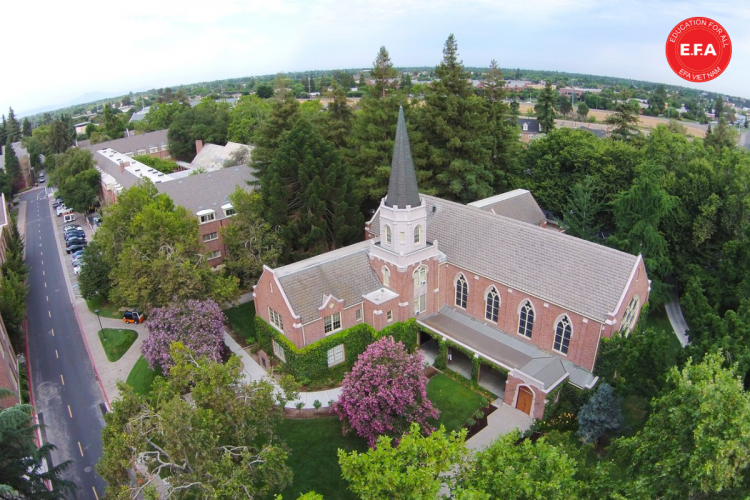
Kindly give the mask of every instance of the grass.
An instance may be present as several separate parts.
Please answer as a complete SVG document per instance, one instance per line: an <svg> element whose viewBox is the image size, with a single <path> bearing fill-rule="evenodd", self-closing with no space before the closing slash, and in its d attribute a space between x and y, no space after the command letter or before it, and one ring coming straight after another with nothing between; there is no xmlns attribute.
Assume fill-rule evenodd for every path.
<svg viewBox="0 0 750 500"><path fill-rule="evenodd" d="M138 360L128 376L126 383L134 388L135 392L145 395L149 393L153 382L156 376L161 374L161 369L151 370L148 363L142 355Z"/></svg>
<svg viewBox="0 0 750 500"><path fill-rule="evenodd" d="M287 462L294 474L293 485L281 492L283 498L294 499L305 493L313 490L328 500L341 499L356 499L355 495L347 489L349 484L342 478L337 454L338 448L349 452L354 450L362 452L367 450L366 442L354 435L343 437L341 423L336 417L310 419L284 419L277 429L278 434L290 448L290 454Z"/></svg>
<svg viewBox="0 0 750 500"><path fill-rule="evenodd" d="M676 364L678 353L682 350L682 346L674 331L666 313L665 309L661 308L651 310L645 322L645 327L654 329L656 331L661 331L669 334L670 341L668 354L668 358L671 362L671 365Z"/></svg>
<svg viewBox="0 0 750 500"><path fill-rule="evenodd" d="M87 305L90 311L93 312L98 309L100 316L109 318L122 319L122 314L119 310L119 307L106 301L101 297L95 297L86 301Z"/></svg>
<svg viewBox="0 0 750 500"><path fill-rule="evenodd" d="M255 338L254 320L255 314L255 309L254 302L247 302L247 303L236 306L226 310L224 312L231 327L234 332L241 336L249 342L252 342Z"/></svg>
<svg viewBox="0 0 750 500"><path fill-rule="evenodd" d="M486 404L486 398L443 374L437 374L430 379L427 388L427 396L441 412L436 425L444 425L447 431L458 430L481 408Z"/></svg>
<svg viewBox="0 0 750 500"><path fill-rule="evenodd" d="M99 331L98 335L104 349L107 357L110 362L118 361L123 356L136 340L138 335L135 330L125 329L116 329L106 328Z"/></svg>

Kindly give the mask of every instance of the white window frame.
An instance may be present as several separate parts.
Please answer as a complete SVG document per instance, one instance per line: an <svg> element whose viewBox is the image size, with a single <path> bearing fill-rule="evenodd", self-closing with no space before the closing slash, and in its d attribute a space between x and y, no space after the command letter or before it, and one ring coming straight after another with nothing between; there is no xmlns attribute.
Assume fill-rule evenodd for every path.
<svg viewBox="0 0 750 500"><path fill-rule="evenodd" d="M216 217L215 210L203 210L196 213L199 221L199 225L208 223L214 221Z"/></svg>
<svg viewBox="0 0 750 500"><path fill-rule="evenodd" d="M151 154L159 152L158 151L158 147L150 147L149 149L149 153Z"/></svg>
<svg viewBox="0 0 750 500"><path fill-rule="evenodd" d="M355 311L355 319L357 322L361 322L363 317L362 312L362 310L359 306Z"/></svg>
<svg viewBox="0 0 750 500"><path fill-rule="evenodd" d="M206 254L206 260L211 260L216 259L221 257L221 251L219 250L215 250L208 254Z"/></svg>
<svg viewBox="0 0 750 500"><path fill-rule="evenodd" d="M636 322L637 310L640 301L638 296L634 295L631 299L629 303L623 316L620 332L627 336L631 333Z"/></svg>
<svg viewBox="0 0 750 500"><path fill-rule="evenodd" d="M335 346L327 351L328 363L329 368L345 362L345 349L344 344L340 344Z"/></svg>
<svg viewBox="0 0 750 500"><path fill-rule="evenodd" d="M420 244L422 239L422 227L421 225L417 225L414 230L414 243L416 244Z"/></svg>
<svg viewBox="0 0 750 500"><path fill-rule="evenodd" d="M270 307L268 309L269 323L282 333L284 332L283 319L281 315Z"/></svg>
<svg viewBox="0 0 750 500"><path fill-rule="evenodd" d="M324 331L326 335L332 334L342 329L341 312L337 312L324 317Z"/></svg>
<svg viewBox="0 0 750 500"><path fill-rule="evenodd" d="M387 320L388 322L392 322L393 320L393 312L392 310L388 310L387 313Z"/></svg>
<svg viewBox="0 0 750 500"><path fill-rule="evenodd" d="M227 203L221 207L224 213L225 217L230 217L235 215L236 211L231 203Z"/></svg>
<svg viewBox="0 0 750 500"><path fill-rule="evenodd" d="M203 235L202 239L204 243L207 242L213 241L218 239L218 232L214 232L208 233Z"/></svg>
<svg viewBox="0 0 750 500"><path fill-rule="evenodd" d="M386 224L385 227L385 240L386 244L391 245L392 243L392 231L390 226Z"/></svg>
<svg viewBox="0 0 750 500"><path fill-rule="evenodd" d="M168 151L168 144L167 146L166 144L161 146L161 151Z"/></svg>
<svg viewBox="0 0 750 500"><path fill-rule="evenodd" d="M272 340L272 344L273 354L284 363L286 362L285 356L285 352L282 346L273 339Z"/></svg>
<svg viewBox="0 0 750 500"><path fill-rule="evenodd" d="M140 149L138 150L137 151L137 156L141 156L146 154L146 150L144 149Z"/></svg>

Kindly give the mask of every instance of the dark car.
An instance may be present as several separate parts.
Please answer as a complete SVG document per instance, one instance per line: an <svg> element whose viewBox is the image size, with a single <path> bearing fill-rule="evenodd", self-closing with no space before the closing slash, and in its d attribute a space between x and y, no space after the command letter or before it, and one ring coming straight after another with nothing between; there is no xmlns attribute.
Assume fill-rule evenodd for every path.
<svg viewBox="0 0 750 500"><path fill-rule="evenodd" d="M78 239L76 238L84 239L86 238L85 233L82 231L68 231L64 236L65 240L67 241L71 239Z"/></svg>
<svg viewBox="0 0 750 500"><path fill-rule="evenodd" d="M87 244L84 240L83 242L74 244L68 247L66 247L66 252L69 253L84 249Z"/></svg>
<svg viewBox="0 0 750 500"><path fill-rule="evenodd" d="M67 240L66 243L66 248L71 246L80 244L84 245L86 244L86 240L82 238L72 238L74 239Z"/></svg>

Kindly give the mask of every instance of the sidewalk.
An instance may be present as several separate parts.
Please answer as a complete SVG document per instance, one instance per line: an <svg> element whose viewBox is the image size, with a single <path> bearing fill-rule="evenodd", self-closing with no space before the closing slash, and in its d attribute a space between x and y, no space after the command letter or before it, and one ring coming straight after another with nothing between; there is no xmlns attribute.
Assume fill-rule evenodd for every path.
<svg viewBox="0 0 750 500"><path fill-rule="evenodd" d="M498 409L488 416L488 425L466 442L466 446L470 449L475 450L483 448L491 443L501 435L507 434L516 429L523 432L529 429L534 420L528 415L503 403L500 398L492 403Z"/></svg>
<svg viewBox="0 0 750 500"><path fill-rule="evenodd" d="M683 315L679 302L677 293L674 293L670 299L665 305L666 313L674 331L680 342L683 348L690 343L688 337L689 327Z"/></svg>

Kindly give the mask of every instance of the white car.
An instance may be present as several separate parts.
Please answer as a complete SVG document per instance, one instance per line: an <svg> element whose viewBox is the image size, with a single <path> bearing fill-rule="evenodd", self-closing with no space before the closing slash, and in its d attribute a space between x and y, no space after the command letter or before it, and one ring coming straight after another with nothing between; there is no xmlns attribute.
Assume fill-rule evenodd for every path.
<svg viewBox="0 0 750 500"><path fill-rule="evenodd" d="M82 264L79 263L79 264L73 267L73 270L75 275L79 275L81 271Z"/></svg>
<svg viewBox="0 0 750 500"><path fill-rule="evenodd" d="M59 205L56 209L56 215L59 216L60 216L70 211L71 210L64 206L66 205Z"/></svg>

